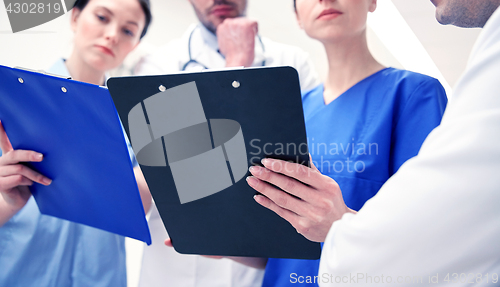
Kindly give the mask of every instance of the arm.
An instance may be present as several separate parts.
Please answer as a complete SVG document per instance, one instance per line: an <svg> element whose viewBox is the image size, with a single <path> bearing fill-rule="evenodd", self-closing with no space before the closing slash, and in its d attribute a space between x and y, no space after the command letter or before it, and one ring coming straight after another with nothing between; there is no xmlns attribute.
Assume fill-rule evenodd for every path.
<svg viewBox="0 0 500 287"><path fill-rule="evenodd" d="M416 87L406 101L404 107L399 113L397 118L397 122L392 132L390 155L389 172L391 176L409 159L417 155L424 141L433 129L435 129L441 122L447 103L447 99L445 91L441 84L436 79L428 78Z"/></svg>
<svg viewBox="0 0 500 287"><path fill-rule="evenodd" d="M258 29L258 22L242 17L231 19L227 19L219 25L216 32L219 45L220 52L226 59L226 67L232 67L243 66L248 67L252 65L255 57L255 40Z"/></svg>
<svg viewBox="0 0 500 287"><path fill-rule="evenodd" d="M341 191L337 183L329 177L321 174L315 167L309 168L303 165L272 159L265 159L261 161L265 167L254 166L249 169L253 176L247 178L248 184L263 195L255 195L255 200L263 206L273 211L286 220L301 234L311 241L323 242L333 222L339 219L346 213L356 213L348 208L344 202ZM281 188L283 190L278 189L274 186Z"/></svg>
<svg viewBox="0 0 500 287"><path fill-rule="evenodd" d="M250 267L258 269L265 269L267 262L268 258L252 257L240 257L230 256L226 257L220 256L203 256L205 257L215 259L219 259L226 258L247 266ZM169 247L173 247L172 242L170 238L169 238L165 240L165 245Z"/></svg>
<svg viewBox="0 0 500 287"><path fill-rule="evenodd" d="M500 214L498 206L500 180L498 176L500 152L500 139L497 135L500 112L486 116L480 110L473 116L457 110L453 110L458 116L452 122L451 118L431 133L417 156L405 163L374 197L367 202L356 216L347 216L334 223L325 241L319 273L333 274L342 277L361 270L364 277L360 282L367 282L367 276L391 276L393 286L406 286L403 281L397 282L399 276L410 276L412 282L425 285L432 279L443 285L458 281L453 277L473 273L486 285L487 272L491 283L491 270L500 270L498 262L500 231L498 225ZM472 100L466 105L471 106L482 98L480 91L471 91ZM345 286L359 286L359 284L345 284Z"/></svg>
<svg viewBox="0 0 500 287"><path fill-rule="evenodd" d="M151 206L152 202L152 197L144 176L139 166L135 166L137 167L134 167L134 172L138 187L143 205L145 213L147 214Z"/></svg>
<svg viewBox="0 0 500 287"><path fill-rule="evenodd" d="M2 155L0 159L0 228L24 207L31 196L28 186L30 186L35 182L45 185L50 185L51 180L27 167L21 163L26 162L39 162L43 160L43 155L34 151L18 150L14 150L1 123L0 124L0 147L2 151Z"/></svg>
<svg viewBox="0 0 500 287"><path fill-rule="evenodd" d="M321 84L320 78L312 61L307 53L297 48L297 50L295 53L295 62L294 67L297 71L299 75L300 84L302 92L306 92L311 90Z"/></svg>

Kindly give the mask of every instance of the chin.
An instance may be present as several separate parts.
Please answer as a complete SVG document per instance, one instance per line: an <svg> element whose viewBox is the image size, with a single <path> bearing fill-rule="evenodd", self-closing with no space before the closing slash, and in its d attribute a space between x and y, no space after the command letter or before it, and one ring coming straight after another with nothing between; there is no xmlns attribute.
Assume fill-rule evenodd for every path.
<svg viewBox="0 0 500 287"><path fill-rule="evenodd" d="M446 25L451 24L450 17L446 15L445 10L442 6L437 6L436 9L435 17L438 22L443 25Z"/></svg>
<svg viewBox="0 0 500 287"><path fill-rule="evenodd" d="M446 25L451 23L446 23L446 22L443 18L442 14L439 14L441 13L437 10L436 9L435 17L438 22L439 23L443 25Z"/></svg>
<svg viewBox="0 0 500 287"><path fill-rule="evenodd" d="M93 57L87 61L88 65L92 67L93 69L106 72L107 71L115 68L119 65L117 64L116 64L105 56L99 57L100 56L95 56Z"/></svg>

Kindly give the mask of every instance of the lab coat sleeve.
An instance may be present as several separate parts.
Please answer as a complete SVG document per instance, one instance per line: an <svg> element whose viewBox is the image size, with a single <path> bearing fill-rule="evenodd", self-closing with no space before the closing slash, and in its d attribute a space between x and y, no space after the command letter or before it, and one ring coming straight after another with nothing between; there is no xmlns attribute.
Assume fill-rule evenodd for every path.
<svg viewBox="0 0 500 287"><path fill-rule="evenodd" d="M455 89L455 93L445 113L441 125L434 130L425 141L419 154L402 165L398 172L382 187L378 194L366 203L358 214L345 216L333 224L324 244L319 274L320 286L330 286L341 281L343 286L357 286L361 284L383 285L396 286L423 286L440 284L454 286L490 286L499 284L492 281L492 274L500 275L500 229L497 224L500 220L500 175L500 80L500 10L497 11L484 29L475 48L466 72ZM465 282L474 280L474 284Z"/></svg>
<svg viewBox="0 0 500 287"><path fill-rule="evenodd" d="M263 38L263 43L266 50L267 58L267 66L290 66L296 69L299 76L300 86L302 93L308 92L319 85L321 83L318 75L308 53L297 47L275 42L267 38Z"/></svg>
<svg viewBox="0 0 500 287"><path fill-rule="evenodd" d="M134 75L159 75L163 73L163 70L159 64L158 58L157 60L154 53L145 57L141 59L134 69Z"/></svg>
<svg viewBox="0 0 500 287"><path fill-rule="evenodd" d="M175 39L168 43L168 44L161 47L151 54L142 58L139 62L134 68L134 75L156 75L176 73L180 71L180 63L187 60L183 60L186 56L187 52L184 47L182 39Z"/></svg>
<svg viewBox="0 0 500 287"><path fill-rule="evenodd" d="M309 56L306 52L300 50L296 52L295 61L295 67L298 71L301 89L304 92L309 91L316 87L321 83L317 72Z"/></svg>
<svg viewBox="0 0 500 287"><path fill-rule="evenodd" d="M405 105L398 118L394 129L392 133L390 157L390 175L393 175L405 161L417 155L424 141L431 131L440 124L446 107L447 101L446 92L438 80L428 77L426 77L415 89L408 98Z"/></svg>

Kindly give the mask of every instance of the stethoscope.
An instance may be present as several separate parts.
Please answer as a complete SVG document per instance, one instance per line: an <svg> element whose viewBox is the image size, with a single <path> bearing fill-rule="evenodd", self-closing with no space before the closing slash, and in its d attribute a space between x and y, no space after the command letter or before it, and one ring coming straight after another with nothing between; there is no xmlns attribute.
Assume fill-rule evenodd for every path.
<svg viewBox="0 0 500 287"><path fill-rule="evenodd" d="M182 71L191 70L196 71L200 71L205 69L209 69L209 68L199 62L192 57L191 45L192 37L194 33L197 28L196 28L191 31L188 41L188 49L189 61L184 64L181 70ZM257 35L259 41L261 45L263 52L265 52L265 47L260 35ZM266 60L264 59L261 64L263 68L266 64Z"/></svg>

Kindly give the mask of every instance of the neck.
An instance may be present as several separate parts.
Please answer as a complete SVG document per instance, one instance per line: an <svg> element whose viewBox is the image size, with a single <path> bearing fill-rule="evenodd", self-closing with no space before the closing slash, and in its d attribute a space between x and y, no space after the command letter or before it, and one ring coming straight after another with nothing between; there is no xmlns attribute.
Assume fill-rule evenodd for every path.
<svg viewBox="0 0 500 287"><path fill-rule="evenodd" d="M325 89L324 96L325 104L328 104L345 92L350 88L363 79L384 68L383 66L374 59L368 48L366 36L366 30L358 35L350 38L341 39L334 42L323 42L326 51L329 67L327 78L325 82Z"/></svg>
<svg viewBox="0 0 500 287"><path fill-rule="evenodd" d="M73 50L71 56L67 59L65 63L68 70L72 78L75 80L92 84L99 85L103 85L105 79L105 75L104 71L97 70L93 68L83 61L83 59Z"/></svg>

